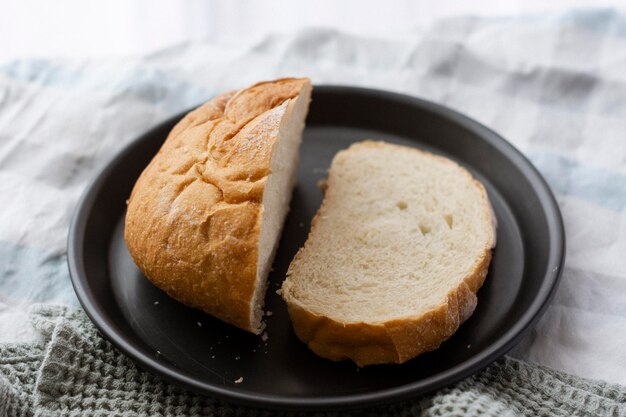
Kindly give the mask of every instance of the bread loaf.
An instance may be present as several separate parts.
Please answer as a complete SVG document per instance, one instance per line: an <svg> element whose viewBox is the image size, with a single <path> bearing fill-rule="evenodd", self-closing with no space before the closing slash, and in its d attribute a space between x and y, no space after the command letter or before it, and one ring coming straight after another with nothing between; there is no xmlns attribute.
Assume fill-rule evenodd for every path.
<svg viewBox="0 0 626 417"><path fill-rule="evenodd" d="M495 241L495 220L484 187L464 169L448 159L411 148L378 142L366 141L353 145L335 156L330 169L323 203L314 219L308 239L292 261L282 291L297 336L319 355L332 360L350 359L360 365L404 362L424 352L435 349L455 332L474 310L477 302L476 293L485 279Z"/></svg>
<svg viewBox="0 0 626 417"><path fill-rule="evenodd" d="M299 146L310 99L311 86L308 79L291 78L259 83L247 88L221 95L186 115L174 128L158 153L139 177L129 199L125 227L125 238L129 251L137 265L150 281L171 296L189 306L200 309L222 320L257 334L262 330L262 310L267 278L278 242L294 185Z"/></svg>

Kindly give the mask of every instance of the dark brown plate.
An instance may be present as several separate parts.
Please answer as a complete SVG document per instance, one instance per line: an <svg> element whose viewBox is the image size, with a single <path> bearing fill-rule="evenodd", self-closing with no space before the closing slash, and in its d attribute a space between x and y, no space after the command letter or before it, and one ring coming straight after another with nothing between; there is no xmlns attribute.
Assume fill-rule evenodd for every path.
<svg viewBox="0 0 626 417"><path fill-rule="evenodd" d="M134 141L110 162L89 187L78 206L69 235L69 265L74 288L87 314L105 337L140 366L192 390L240 404L273 408L304 409L335 409L379 404L415 397L453 383L484 368L512 348L541 316L557 286L564 258L564 232L559 209L545 181L527 159L501 137L471 119L436 104L403 95L360 88L316 86L303 140L297 185L271 277L267 299L269 339L266 346L261 339L176 302L149 283L132 262L123 239L125 202L136 179L182 114L171 118ZM280 286L292 257L305 240L312 217L320 205L322 194L317 186L335 153L354 142L368 138L388 141L444 154L468 168L486 187L499 223L497 245L486 283L478 293L478 309L457 333L438 349L399 366L372 366L359 370L351 362L333 362L316 357L293 333L285 305L274 290ZM243 376L241 385L233 382Z"/></svg>

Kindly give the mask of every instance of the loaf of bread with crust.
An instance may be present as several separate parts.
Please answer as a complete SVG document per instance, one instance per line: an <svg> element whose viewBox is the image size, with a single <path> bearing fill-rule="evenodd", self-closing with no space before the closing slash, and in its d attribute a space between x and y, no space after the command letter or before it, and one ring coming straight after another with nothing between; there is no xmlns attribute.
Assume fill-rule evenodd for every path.
<svg viewBox="0 0 626 417"><path fill-rule="evenodd" d="M129 251L137 265L149 280L172 297L189 306L200 309L224 321L257 334L262 331L262 309L268 276L290 202L302 133L310 99L311 87L309 80L291 78L259 83L247 88L221 95L187 114L173 129L159 151L137 180L128 203L125 227L125 238Z"/></svg>
<svg viewBox="0 0 626 417"><path fill-rule="evenodd" d="M477 303L477 293L486 276L496 238L495 219L484 187L459 165L446 158L407 147L365 140L335 155L330 169L323 202L313 221L308 239L293 260L281 290L297 336L319 355L332 360L352 359L358 366L387 363L402 363L424 352L433 350L452 335L473 312Z"/></svg>

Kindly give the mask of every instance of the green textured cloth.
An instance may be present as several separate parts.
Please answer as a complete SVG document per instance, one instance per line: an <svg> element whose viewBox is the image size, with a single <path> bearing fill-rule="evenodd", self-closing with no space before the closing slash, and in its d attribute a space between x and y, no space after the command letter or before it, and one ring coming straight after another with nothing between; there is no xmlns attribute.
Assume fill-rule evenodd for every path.
<svg viewBox="0 0 626 417"><path fill-rule="evenodd" d="M46 305L34 307L31 313L33 327L45 337L42 343L0 345L0 416L248 416L301 415L240 407L187 392L139 369L101 337L82 311ZM434 395L395 405L349 412L319 413L314 415L409 416L473 416L556 415L560 416L591 415L626 416L626 387L576 378L550 369L525 363L505 357L480 373Z"/></svg>

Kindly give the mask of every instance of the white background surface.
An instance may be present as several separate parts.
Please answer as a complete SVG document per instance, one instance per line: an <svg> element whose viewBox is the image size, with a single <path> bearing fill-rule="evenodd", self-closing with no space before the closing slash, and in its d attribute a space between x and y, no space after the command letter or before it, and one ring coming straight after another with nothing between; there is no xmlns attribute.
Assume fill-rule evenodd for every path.
<svg viewBox="0 0 626 417"><path fill-rule="evenodd" d="M121 0L99 1L70 0L50 1L25 0L21 1L4 1L0 15L0 62L22 57L96 57L145 53L190 40L226 38L237 40L256 40L270 33L290 33L306 27L336 28L346 32L375 37L406 37L425 30L437 19L458 15L495 16L558 12L573 8L600 7L626 9L625 0L475 0L471 1L445 0L351 0L343 1L327 0L305 1L282 0L270 1L238 0L155 0Z"/></svg>

